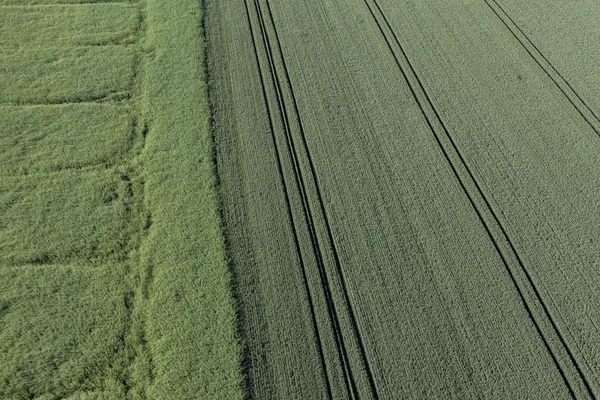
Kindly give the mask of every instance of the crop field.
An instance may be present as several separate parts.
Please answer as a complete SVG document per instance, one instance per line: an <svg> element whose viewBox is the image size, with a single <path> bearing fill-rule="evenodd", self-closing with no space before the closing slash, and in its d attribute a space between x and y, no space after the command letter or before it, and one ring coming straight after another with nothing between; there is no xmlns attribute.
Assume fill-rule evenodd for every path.
<svg viewBox="0 0 600 400"><path fill-rule="evenodd" d="M245 350L243 369L250 398L416 399L483 398L510 399L593 399L600 395L600 159L600 62L598 44L600 5L594 1L454 0L304 0L244 0L227 2L207 0L207 27L210 86L225 231L239 310L239 327Z"/></svg>
<svg viewBox="0 0 600 400"><path fill-rule="evenodd" d="M600 394L600 8L598 1L524 0L0 0L0 399L174 399L596 399Z"/></svg>

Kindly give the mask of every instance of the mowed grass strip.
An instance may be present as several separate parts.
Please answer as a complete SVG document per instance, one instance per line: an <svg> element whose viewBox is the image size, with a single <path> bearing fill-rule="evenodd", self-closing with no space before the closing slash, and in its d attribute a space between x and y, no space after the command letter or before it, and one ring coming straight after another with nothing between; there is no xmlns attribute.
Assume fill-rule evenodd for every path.
<svg viewBox="0 0 600 400"><path fill-rule="evenodd" d="M10 6L3 8L0 14L0 47L7 48L25 48L54 46L58 47L123 43L130 43L134 41L137 28L140 22L139 6L127 4L99 4L91 6L67 5L45 6Z"/></svg>
<svg viewBox="0 0 600 400"><path fill-rule="evenodd" d="M75 170L49 174L30 175L25 177L0 177L0 266L30 263L67 263L75 260L93 262L105 260L120 261L126 257L130 242L129 237L136 233L137 226L131 223L133 204L133 188L125 173L114 170L93 169L88 171Z"/></svg>
<svg viewBox="0 0 600 400"><path fill-rule="evenodd" d="M142 161L145 167L145 205L152 215L152 225L141 248L142 261L151 275L147 298L142 304L146 320L146 336L153 363L153 377L146 392L150 399L242 399L240 349L236 339L235 312L230 286L230 275L225 256L224 241L221 229L216 194L209 120L210 116L204 70L204 39L201 27L202 10L197 0L166 1L162 0L148 0L146 4L147 16L147 45L155 51L146 58L143 107L150 124Z"/></svg>
<svg viewBox="0 0 600 400"><path fill-rule="evenodd" d="M41 399L74 398L124 399L125 395L122 381L127 358L124 340L128 324L127 296L124 269L121 265L106 266L92 269L70 265L29 265L0 269L0 399ZM86 397L83 392L88 390L96 392L96 396Z"/></svg>
<svg viewBox="0 0 600 400"><path fill-rule="evenodd" d="M131 49L118 46L108 46L104 47L84 47L72 49L43 49L22 51L0 55L0 104L46 104L76 102L88 102L100 100L120 99L129 97L133 85L135 65L135 52Z"/></svg>
<svg viewBox="0 0 600 400"><path fill-rule="evenodd" d="M108 166L126 162L139 134L130 106L85 103L47 106L0 106L0 157L2 164L0 175L16 175L55 171L71 168L80 168L98 164Z"/></svg>

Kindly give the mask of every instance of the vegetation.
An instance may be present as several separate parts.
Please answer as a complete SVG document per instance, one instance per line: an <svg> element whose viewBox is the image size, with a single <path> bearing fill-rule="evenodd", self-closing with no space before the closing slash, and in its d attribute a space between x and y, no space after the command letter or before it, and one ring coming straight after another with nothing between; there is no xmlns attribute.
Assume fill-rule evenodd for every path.
<svg viewBox="0 0 600 400"><path fill-rule="evenodd" d="M224 399L241 399L240 353L235 336L235 317L216 196L209 119L210 114L206 92L203 51L204 45L200 22L203 17L199 2L192 0L176 2L152 1L147 2L148 49L152 49L146 68L143 110L148 123L148 134L142 160L146 170L145 203L151 214L152 225L141 249L141 260L148 274L148 297L144 302L147 324L147 339L153 365L152 382L148 390L149 397L157 399L215 398Z"/></svg>
<svg viewBox="0 0 600 400"><path fill-rule="evenodd" d="M593 66L599 63L595 40L600 4L591 0L565 5L559 0L410 1L406 0L176 0L0 0L0 399L370 399L407 398L594 399L600 396L600 298L598 184L600 180L600 82Z"/></svg>
<svg viewBox="0 0 600 400"><path fill-rule="evenodd" d="M15 399L101 399L147 398L160 399L241 398L240 354L235 333L235 315L217 205L205 79L201 4L193 0L174 2L150 0L141 3L56 5L54 1L5 2L0 17L0 262L0 398Z"/></svg>
<svg viewBox="0 0 600 400"><path fill-rule="evenodd" d="M579 29L560 1L526 3L520 0L456 1L417 1L373 0L286 2L273 0L248 0L237 2L208 1L208 31L219 172L222 185L225 222L240 308L242 333L247 343L246 371L252 398L595 398L600 394L598 352L597 268L590 267L598 255L597 185L600 144L592 116L599 83L590 71L594 55L586 65L572 52L592 53L590 37L599 6L586 2L578 18L586 28ZM574 47L561 39L562 29L582 41ZM554 24L543 22L551 14Z"/></svg>
<svg viewBox="0 0 600 400"><path fill-rule="evenodd" d="M100 2L92 7L81 7L69 5L55 5L23 6L24 1L18 0L13 7L4 7L0 19L0 46L3 52L17 50L21 48L33 48L75 46L135 43L141 15L141 10L138 4L124 2L120 4L113 2L106 4Z"/></svg>

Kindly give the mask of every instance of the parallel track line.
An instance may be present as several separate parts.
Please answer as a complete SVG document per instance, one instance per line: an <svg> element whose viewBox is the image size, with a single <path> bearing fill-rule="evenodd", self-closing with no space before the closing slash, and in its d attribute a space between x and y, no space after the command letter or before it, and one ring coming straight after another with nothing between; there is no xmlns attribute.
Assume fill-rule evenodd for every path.
<svg viewBox="0 0 600 400"><path fill-rule="evenodd" d="M314 183L316 193L321 213L323 214L323 221L326 228L329 245L333 255L337 274L340 280L344 300L348 308L352 329L358 345L362 363L367 375L368 380L371 393L374 399L378 399L378 394L373 375L358 326L353 308L349 298L346 281L341 268L341 263L339 255L334 239L331 226L325 206L318 181L316 171L308 145L295 94L291 82L289 72L279 37L270 5L269 0L265 0L275 35L278 48L282 61L286 83L289 90L295 115L297 119L301 139L304 150L306 153L312 179Z"/></svg>
<svg viewBox="0 0 600 400"><path fill-rule="evenodd" d="M254 0L255 8L261 29L261 35L269 64L269 68L277 100L278 111L283 122L283 129L286 139L287 150L291 160L294 178L301 200L305 224L309 232L311 243L316 260L322 289L326 302L327 311L331 324L340 364L343 370L344 383L350 396L357 397L357 392L350 368L349 361L336 310L332 297L328 278L326 274L318 241L315 236L314 224L306 196L306 191L297 156L291 135L291 128L278 74L273 56L273 52L260 4L258 0Z"/></svg>
<svg viewBox="0 0 600 400"><path fill-rule="evenodd" d="M376 0L372 0L399 48L405 61L418 84L418 88L414 87L392 46L368 1L364 0L373 18L386 42L424 117L437 142L460 185L470 202L502 260L511 279L527 312L560 374L572 398L576 398L574 391L557 357L554 353L521 289L509 264L489 226L468 189L462 179L448 152L445 148L424 107L423 102L432 110L445 135L451 144L463 167L467 172L471 181L476 188L480 198L484 201L486 207L493 219L495 224L500 230L505 241L509 246L537 300L544 312L546 318L550 323L578 374L585 386L587 393L592 399L596 398L570 349L559 330L530 275L522 260L504 228L464 158L430 98L392 27ZM421 96L417 95L417 91L422 92ZM423 101L419 97L424 97Z"/></svg>
<svg viewBox="0 0 600 400"><path fill-rule="evenodd" d="M326 390L328 399L333 399L330 383L328 377L327 369L320 335L317 323L314 304L308 282L306 267L302 255L295 224L291 208L290 198L284 176L283 169L275 135L275 131L264 80L253 29L247 0L244 0L246 14L248 21L249 29L252 40L256 63L262 91L263 99L267 111L272 142L276 157L276 163L281 185L284 195L288 220L293 236L296 253L299 261L304 287L309 305L311 320L315 337L315 341L326 386Z"/></svg>
<svg viewBox="0 0 600 400"><path fill-rule="evenodd" d="M485 3L527 52L531 57L553 82L598 136L600 136L600 118L587 104L566 79L550 62L533 42L529 38L504 9L496 0L484 0ZM498 9L494 8L491 3L493 3Z"/></svg>

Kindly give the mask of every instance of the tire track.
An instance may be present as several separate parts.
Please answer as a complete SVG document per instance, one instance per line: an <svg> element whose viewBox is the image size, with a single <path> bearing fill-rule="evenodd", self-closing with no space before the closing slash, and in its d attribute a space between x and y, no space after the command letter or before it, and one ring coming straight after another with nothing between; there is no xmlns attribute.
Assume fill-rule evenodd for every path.
<svg viewBox="0 0 600 400"><path fill-rule="evenodd" d="M307 201L305 184L300 169L297 153L291 135L291 128L280 82L273 56L273 52L259 0L253 0L261 29L261 34L277 99L278 110L283 123L283 129L286 140L286 150L291 160L295 184L301 199L302 209L305 225L309 233L311 244L317 263L322 292L325 298L329 320L332 325L332 331L340 364L342 368L344 383L349 397L356 398L357 392L351 369L346 347L344 342L336 309L332 297L328 278L325 269L319 244L316 235L311 211Z"/></svg>
<svg viewBox="0 0 600 400"><path fill-rule="evenodd" d="M315 342L319 355L322 372L326 386L327 398L333 399L330 383L328 377L327 368L323 351L321 338L317 323L314 304L308 282L306 267L302 256L296 228L292 212L288 190L284 177L282 165L275 135L274 124L270 108L258 52L257 45L247 0L244 0L244 4L254 51L257 68L262 90L263 99L267 111L271 136L276 157L276 162L281 185L284 195L288 220L293 234L294 244L298 259L300 264L304 288L306 292L309 304L311 321L315 337Z"/></svg>
<svg viewBox="0 0 600 400"><path fill-rule="evenodd" d="M353 308L348 293L347 286L344 275L342 271L340 258L334 238L318 180L315 167L307 141L298 106L297 100L294 93L289 72L275 23L269 0L265 0L269 16L275 36L276 42L283 66L285 82L288 88L292 102L293 110L296 118L302 144L308 162L310 173L309 179L312 179L323 220L327 233L327 238L330 249L334 257L335 270L340 281L345 304L348 310L353 334L358 345L362 364L367 376L370 391L373 398L377 399L379 398L371 367L368 360ZM311 222L312 229L314 230L314 222ZM306 197L307 203L308 206L308 197ZM315 230L315 240L317 238Z"/></svg>
<svg viewBox="0 0 600 400"><path fill-rule="evenodd" d="M330 281L320 242L316 230L315 222L308 195L307 185L301 169L300 159L292 133L289 115L284 96L282 85L276 66L271 43L264 18L264 14L259 0L254 0L257 13L261 25L264 43L278 100L279 109L282 118L288 153L292 162L294 177L302 202L303 213L317 263L321 284L327 307L327 311L331 324L348 398L359 399L360 395L356 382L348 352L348 348L340 322L338 311L333 298ZM300 131L303 147L306 153L310 166L312 182L316 190L319 204L326 228L330 248L333 254L344 300L345 305L348 311L354 337L358 345L360 356L367 375L372 398L378 398L371 370L367 358L347 291L345 281L341 271L339 256L333 240L332 230L328 220L309 149L306 140L296 100L291 83L281 44L269 2L265 0L270 23L283 68L285 81L293 106L293 113Z"/></svg>
<svg viewBox="0 0 600 400"><path fill-rule="evenodd" d="M326 302L328 316L331 323L339 361L342 368L344 383L349 397L357 398L357 390L350 366L350 363L339 320L332 296L330 286L315 229L311 210L308 203L306 187L300 169L300 165L291 132L291 127L280 81L273 56L273 49L271 45L263 15L262 9L258 0L254 0L256 11L258 16L272 79L275 88L279 111L283 122L284 133L286 138L286 148L292 162L294 178L301 199L305 225L309 232L311 243L316 260L322 289Z"/></svg>
<svg viewBox="0 0 600 400"><path fill-rule="evenodd" d="M506 270L511 279L526 310L563 380L572 398L577 398L574 389L541 327L523 290L519 284L515 273L511 267L499 241L492 231L500 231L500 240L510 248L510 258L515 259L519 265L530 290L534 295L534 301L543 311L545 318L550 324L562 347L565 351L579 378L585 387L586 394L589 398L596 399L590 386L578 363L557 326L522 260L481 187L449 132L439 113L432 102L398 38L385 15L376 0L371 0L400 51L400 55L396 54L393 46L369 1L364 1L387 44L405 80L440 148L458 181L502 260ZM450 153L443 144L442 135L437 131L441 131L450 144L450 150L460 161L458 168L463 169L467 174L469 183L465 183L452 159ZM480 210L472 193L468 190L467 185L474 187L479 201L485 203L485 211ZM484 213L491 215L491 224L487 222ZM403 63L408 67L408 73ZM439 127L437 130L434 125ZM427 115L433 113L433 116Z"/></svg>
<svg viewBox="0 0 600 400"><path fill-rule="evenodd" d="M517 24L497 0L483 0L486 4L525 50L538 65L553 82L576 110L596 134L600 137L600 118L577 92L566 79L552 64L535 44ZM589 362L583 354L584 363L589 366ZM598 383L597 379L594 380Z"/></svg>
<svg viewBox="0 0 600 400"><path fill-rule="evenodd" d="M587 104L566 79L550 62L533 42L529 38L504 9L496 0L484 0L485 3L527 52L531 57L554 83L599 137L600 135L600 118Z"/></svg>

